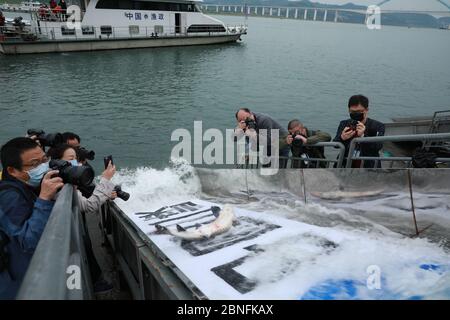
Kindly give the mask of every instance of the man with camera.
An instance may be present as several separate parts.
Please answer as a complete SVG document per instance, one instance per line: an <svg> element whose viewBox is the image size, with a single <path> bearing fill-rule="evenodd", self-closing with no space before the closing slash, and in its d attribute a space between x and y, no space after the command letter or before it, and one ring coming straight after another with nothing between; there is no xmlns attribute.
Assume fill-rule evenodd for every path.
<svg viewBox="0 0 450 320"><path fill-rule="evenodd" d="M348 156L350 144L355 137L367 137L384 136L385 130L384 124L368 117L369 107L369 102L368 98L362 95L355 95L350 98L348 104L350 119L344 120L340 122L334 141L343 143L345 147L345 155L344 164ZM379 152L382 148L382 143L363 143L356 146L354 156L379 157ZM375 161L370 160L368 161L364 161L364 168L375 168ZM361 167L361 160L353 160L352 167L357 168ZM381 167L380 162L377 167Z"/></svg>
<svg viewBox="0 0 450 320"><path fill-rule="evenodd" d="M295 119L289 122L288 127L289 134L284 142L290 146L293 157L298 158L302 158L305 160L295 159L292 162L292 168L307 168L305 167L313 168L317 167L326 168L327 164L326 162L310 160L309 162L308 158L325 159L324 151L324 147L314 147L314 144L321 142L328 142L332 139L328 133L317 130L316 131L307 129L299 120Z"/></svg>
<svg viewBox="0 0 450 320"><path fill-rule="evenodd" d="M46 155L36 141L25 137L19 137L11 140L1 147L0 153L2 168L2 178L0 185L0 299L14 299L20 286L33 254L42 234L53 207L54 203L53 199L58 190L64 186L62 178L58 177L58 170L49 170L49 165Z"/></svg>
<svg viewBox="0 0 450 320"><path fill-rule="evenodd" d="M285 168L287 163L286 159L289 154L289 146L285 146L281 149L280 142L284 141L288 133L281 125L269 116L261 113L255 113L246 108L242 108L237 111L235 115L238 125L235 131L235 137L239 138L239 137L244 135L248 137L248 139L252 146L256 146L256 150L259 150L259 145L266 145L268 149L266 153L268 157L272 156L272 149L275 149L275 143L279 151L279 156L282 157L279 162L279 168ZM279 130L279 138L276 142L272 137L271 130ZM266 135L261 134L260 130L267 130ZM270 164L266 164L265 166L270 166Z"/></svg>
<svg viewBox="0 0 450 320"><path fill-rule="evenodd" d="M91 166L88 162L87 160L91 160L91 161L95 159L95 152L92 150L87 150L86 148L82 147L81 146L81 138L76 134L72 132L66 132L62 134L63 142L67 144L75 149L77 153L77 157L78 161L84 165Z"/></svg>

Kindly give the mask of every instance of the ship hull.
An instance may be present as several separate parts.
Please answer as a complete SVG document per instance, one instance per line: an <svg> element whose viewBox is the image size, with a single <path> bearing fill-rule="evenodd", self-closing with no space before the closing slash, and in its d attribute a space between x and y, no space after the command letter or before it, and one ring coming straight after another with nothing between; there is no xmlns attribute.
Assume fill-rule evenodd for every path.
<svg viewBox="0 0 450 320"><path fill-rule="evenodd" d="M202 45L217 44L235 42L240 39L241 34L209 36L175 37L131 38L116 39L104 39L68 40L34 41L0 42L0 52L7 55L41 53L64 52L89 51L129 49L179 46L187 46Z"/></svg>

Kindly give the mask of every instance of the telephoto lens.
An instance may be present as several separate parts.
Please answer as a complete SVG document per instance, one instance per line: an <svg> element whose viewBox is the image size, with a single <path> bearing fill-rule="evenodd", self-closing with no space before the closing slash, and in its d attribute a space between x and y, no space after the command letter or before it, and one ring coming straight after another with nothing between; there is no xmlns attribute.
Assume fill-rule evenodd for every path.
<svg viewBox="0 0 450 320"><path fill-rule="evenodd" d="M94 177L94 172L92 168L88 166L72 166L70 162L62 160L51 159L49 165L52 170L59 170L58 176L61 177L64 183L68 183L83 188L88 188L92 184Z"/></svg>
<svg viewBox="0 0 450 320"><path fill-rule="evenodd" d="M121 186L117 185L114 187L114 191L117 193L117 197L118 197L124 201L126 201L130 198L130 194L124 191L122 191Z"/></svg>
<svg viewBox="0 0 450 320"><path fill-rule="evenodd" d="M83 161L87 159L92 161L93 160L95 159L95 152L92 150L87 150L87 149L83 147L80 147L76 149L77 154L77 158L81 161Z"/></svg>
<svg viewBox="0 0 450 320"><path fill-rule="evenodd" d="M37 129L30 129L26 131L29 136L34 136L38 137L36 138L40 143L43 147L54 147L59 145L63 143L63 137L61 133L52 133L46 134L43 130Z"/></svg>

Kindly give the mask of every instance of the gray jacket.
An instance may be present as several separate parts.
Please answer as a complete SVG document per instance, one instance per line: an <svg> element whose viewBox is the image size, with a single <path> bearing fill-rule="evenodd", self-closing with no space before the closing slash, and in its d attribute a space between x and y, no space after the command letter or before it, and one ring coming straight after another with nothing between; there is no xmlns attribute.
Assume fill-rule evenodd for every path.
<svg viewBox="0 0 450 320"><path fill-rule="evenodd" d="M88 198L83 197L80 191L77 189L78 197L78 204L81 212L90 213L97 213L100 209L101 205L105 203L110 198L113 191L115 185L110 181L102 177L99 182L96 186L92 195Z"/></svg>
<svg viewBox="0 0 450 320"><path fill-rule="evenodd" d="M256 124L256 128L258 132L262 129L266 129L267 131L267 141L269 141L268 148L269 149L268 154L271 154L270 149L271 151L271 144L274 143L271 136L271 129L278 129L279 131L279 145L281 150L282 143L286 138L287 134L288 136L288 131L284 128L276 121L269 116L265 114L259 113L253 113L255 117ZM265 143L265 141L261 141L260 143Z"/></svg>

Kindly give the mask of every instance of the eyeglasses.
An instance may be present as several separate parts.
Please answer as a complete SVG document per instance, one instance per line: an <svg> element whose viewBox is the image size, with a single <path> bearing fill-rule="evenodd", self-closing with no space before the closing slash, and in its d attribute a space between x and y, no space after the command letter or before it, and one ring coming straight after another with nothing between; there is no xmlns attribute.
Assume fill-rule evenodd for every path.
<svg viewBox="0 0 450 320"><path fill-rule="evenodd" d="M31 170L35 168L41 164L47 162L48 160L47 156L44 154L40 160L38 159L34 159L30 161L30 163L21 165L25 171L25 168L30 168L27 170Z"/></svg>

